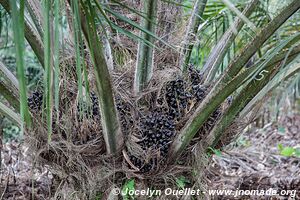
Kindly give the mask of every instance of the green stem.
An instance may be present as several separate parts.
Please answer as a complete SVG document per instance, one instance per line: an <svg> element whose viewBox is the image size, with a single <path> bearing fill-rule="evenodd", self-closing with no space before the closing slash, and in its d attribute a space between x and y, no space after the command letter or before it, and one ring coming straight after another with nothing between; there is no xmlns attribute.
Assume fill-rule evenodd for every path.
<svg viewBox="0 0 300 200"><path fill-rule="evenodd" d="M225 113L219 121L206 139L206 142L202 144L204 148L202 149L207 149L208 145L214 146L218 144L218 143L223 140L219 138L226 138L226 141L230 141L232 137L228 138L229 136L225 134L224 135L226 128L230 126L238 115L253 99L263 88L267 87L270 80L275 78L275 74L277 74L280 67L281 67L281 63L277 63L274 67L269 67L264 70L269 71L267 76L261 80L258 81L256 80L251 81L243 90L241 90L239 94L235 99L230 106L225 112ZM296 68L290 71L282 77L280 81L276 81L276 84L267 91L269 91L273 89L280 84L282 80L286 80L294 74L300 71L299 67ZM291 59L287 62L289 63L293 60Z"/></svg>
<svg viewBox="0 0 300 200"><path fill-rule="evenodd" d="M244 22L241 18L237 17L236 18L233 24L229 30L225 32L225 33L215 47L212 49L208 59L207 59L206 63L203 68L205 70L204 73L204 77L206 77L206 79L204 83L208 83L212 81L214 79L217 72L219 68L219 66L222 62L227 52L234 41L236 37L238 32L243 28ZM245 17L249 17L254 10L258 5L258 0L252 0L245 9L244 8L243 14Z"/></svg>
<svg viewBox="0 0 300 200"><path fill-rule="evenodd" d="M4 82L0 81L0 93L9 103L16 111L19 111L20 109L20 103L18 99L19 98L12 94L15 93L8 89L8 87Z"/></svg>
<svg viewBox="0 0 300 200"><path fill-rule="evenodd" d="M206 6L207 0L197 0L194 5L193 13L192 14L189 21L189 24L186 31L183 44L183 50L179 65L184 74L187 70L187 67L189 63L193 47L194 47L194 40L201 22L203 21L202 17Z"/></svg>
<svg viewBox="0 0 300 200"><path fill-rule="evenodd" d="M139 43L137 58L137 62L136 67L134 85L134 90L135 94L139 93L141 91L145 88L147 87L147 85L151 78L153 73L153 57L154 51L152 46L150 46L144 42L144 40L152 44L154 42L154 38L150 35L142 31L141 30L140 35L140 37L144 39L140 40ZM141 26L148 31L155 34L155 25L157 9L157 0L145 0L144 2L143 0L144 8L144 12L146 13L147 17L145 18L141 18Z"/></svg>
<svg viewBox="0 0 300 200"><path fill-rule="evenodd" d="M248 61L255 53L264 43L267 39L271 37L272 35L282 24L300 8L300 1L298 0L293 0L290 4L283 9L276 17L259 32L256 35L251 42L249 42L246 46L241 52L231 63L225 72L216 85L224 84L232 79L245 65Z"/></svg>
<svg viewBox="0 0 300 200"><path fill-rule="evenodd" d="M25 25L24 29L25 37L31 47L38 59L42 66L44 66L44 48L41 39L38 34L33 27L31 27L30 23L27 21L25 21ZM11 14L11 8L9 2L9 0L0 0L0 3L6 11L10 14Z"/></svg>
<svg viewBox="0 0 300 200"><path fill-rule="evenodd" d="M83 15L83 10L80 11L81 27L84 35L86 39L91 53L92 61L93 61L96 80L96 85L98 93L99 99L99 103L101 118L104 139L106 144L106 147L108 154L113 154L120 150L124 142L123 135L121 131L114 99L113 94L113 90L112 86L109 72L106 61L104 56L103 47L99 39L96 31L97 31L94 20L96 15L92 6L90 2L85 2L81 1L81 5L85 12Z"/></svg>

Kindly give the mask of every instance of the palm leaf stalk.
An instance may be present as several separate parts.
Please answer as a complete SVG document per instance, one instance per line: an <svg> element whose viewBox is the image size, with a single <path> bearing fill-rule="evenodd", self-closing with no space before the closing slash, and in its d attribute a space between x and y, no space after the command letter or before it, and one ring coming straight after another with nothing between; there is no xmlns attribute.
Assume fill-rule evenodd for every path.
<svg viewBox="0 0 300 200"><path fill-rule="evenodd" d="M278 86L283 82L286 81L296 74L300 69L300 65L298 64L297 64L292 67L285 70L284 71L283 73L279 72L270 82L270 83L261 90L245 107L241 112L240 111L239 118L247 117L245 116L254 109L258 102L262 101L262 100L267 94L271 92ZM287 59L287 63L288 63L292 60L296 60L297 57L292 56ZM278 81L279 79L279 82L275 82Z"/></svg>
<svg viewBox="0 0 300 200"><path fill-rule="evenodd" d="M103 46L100 41L97 34L94 20L96 17L95 11L90 2L85 2L81 1L80 15L82 32L87 42L89 50L90 50L95 72L97 93L98 92L100 112L104 139L106 144L106 149L108 154L113 154L120 150L123 144L124 139L121 131L116 109L115 105L115 101L113 95L113 91L110 76L107 64L104 55ZM69 3L71 5L70 0Z"/></svg>
<svg viewBox="0 0 300 200"><path fill-rule="evenodd" d="M23 122L22 121L21 117L15 112L12 110L7 106L0 102L0 114L2 114L13 122L19 127L21 127Z"/></svg>
<svg viewBox="0 0 300 200"><path fill-rule="evenodd" d="M233 24L230 29L229 29L225 32L220 40L214 48L212 49L208 59L207 60L203 68L204 73L204 77L206 77L204 83L208 83L212 81L214 79L217 72L228 50L234 41L236 37L238 32L243 28L244 22L241 18L237 17L236 18ZM242 14L246 17L249 17L254 10L258 5L258 0L252 0L244 10Z"/></svg>
<svg viewBox="0 0 300 200"><path fill-rule="evenodd" d="M187 71L187 67L190 60L191 54L194 44L194 39L200 25L203 20L202 18L206 6L207 0L197 0L194 5L194 7L193 11L189 20L189 23L183 40L183 44L182 53L179 65L182 71L185 72Z"/></svg>
<svg viewBox="0 0 300 200"><path fill-rule="evenodd" d="M24 29L25 37L34 52L42 66L44 66L44 47L42 41L37 32L30 24L26 19L25 22L25 31ZM9 0L0 0L0 3L6 11L10 14L11 14L11 8Z"/></svg>
<svg viewBox="0 0 300 200"><path fill-rule="evenodd" d="M270 65L273 65L282 61L286 58L288 54L288 59L295 59L298 55L300 52L300 44L299 44L297 45L290 50L292 51L288 50L285 50L280 53L273 58L270 62Z"/></svg>
<svg viewBox="0 0 300 200"><path fill-rule="evenodd" d="M269 73L261 80L259 80L259 81L255 79L252 81L245 87L241 90L239 94L234 100L229 108L225 112L225 113L221 119L216 125L216 129L212 130L206 139L207 140L206 144L210 144L213 146L218 142L223 132L233 121L237 115L250 101L257 93L260 90L271 80L278 71L281 64L277 64L276 67L270 69L266 69Z"/></svg>
<svg viewBox="0 0 300 200"><path fill-rule="evenodd" d="M55 1L54 4L54 18L55 16L54 23L54 52L53 61L55 70L54 77L54 104L58 115L59 115L59 111L58 113L59 107L59 80L60 70L59 66L60 58L59 60L60 46L59 36L60 32L59 30L60 18L59 12L60 10L60 1ZM57 119L59 119L58 116Z"/></svg>
<svg viewBox="0 0 300 200"><path fill-rule="evenodd" d="M264 43L267 39L271 37L276 30L291 16L300 8L300 1L296 0L294 0L287 6L270 22L260 31L254 36L253 40L246 45L243 49L238 56L235 57L233 61L232 61L223 75L219 80L218 82L221 84L225 84L230 80L245 66L248 61L257 51Z"/></svg>
<svg viewBox="0 0 300 200"><path fill-rule="evenodd" d="M235 121L238 121L243 118L244 118L251 112L253 112L259 103L270 97L267 95L271 95L275 88L279 86L281 83L282 82L287 82L291 80L292 82L291 84L296 86L297 87L295 84L295 82L299 82L299 73L297 76L296 74L300 72L300 65L298 64L291 68L292 69L287 70L285 74L277 74L267 86L266 86L249 102L238 115L238 119ZM273 80L277 80L275 79L280 80L282 81L277 83ZM220 140L226 136L227 135L222 135ZM293 77L294 79L291 78Z"/></svg>
<svg viewBox="0 0 300 200"><path fill-rule="evenodd" d="M14 95L14 91L13 93L12 90L8 89L10 87L8 86L3 82L5 81L0 81L0 90L1 94L9 103L18 113L20 109L20 104L19 97Z"/></svg>
<svg viewBox="0 0 300 200"><path fill-rule="evenodd" d="M14 40L16 48L17 66L17 75L20 85L19 89L20 97L20 111L23 122L25 122L28 127L30 127L31 123L31 119L28 107L27 100L27 92L25 76L24 53L25 44L24 39L24 11L25 7L24 4L24 0L20 0L20 7L18 10L17 3L16 1L10 0L10 3L12 11L13 28L14 36ZM22 134L24 126L22 123Z"/></svg>
<svg viewBox="0 0 300 200"><path fill-rule="evenodd" d="M229 68L225 71L223 76L219 80L212 88L210 92L198 107L193 115L187 122L181 131L176 137L173 142L170 149L169 156L169 162L175 162L208 118L227 97L240 86L243 81L247 79L254 71L251 71L256 68L246 70L238 75L238 73L251 57L270 36L292 15L300 8L300 1L295 0L286 7L263 29L258 33L256 35L252 41L246 45L241 54L234 59L229 66Z"/></svg>
<svg viewBox="0 0 300 200"><path fill-rule="evenodd" d="M254 82L251 82L248 86L243 89L233 102L232 104L226 112L226 116L224 116L216 126L216 128L211 132L210 136L214 136L208 138L208 141L212 141L214 142L210 143L212 147L213 147L218 144L219 141L222 141L222 138L226 138L227 136L226 134L222 134L227 129L224 127L227 127L231 125L234 121L234 120L238 115L254 98L259 92L261 90L269 87L268 84L270 80L275 79L277 78L275 77L270 72L270 76L267 76L262 80ZM277 84L270 88L269 89L268 91L270 91L280 84L281 81L286 80L295 74L300 71L300 67L298 64L296 67L288 71L287 72L285 76L280 76L280 80ZM274 68L272 72L276 73L281 64L276 64L278 65Z"/></svg>
<svg viewBox="0 0 300 200"><path fill-rule="evenodd" d="M144 42L141 40L139 43L138 51L137 55L137 59L135 75L134 84L134 91L136 95L138 93L146 87L152 76L153 70L153 56L154 52L153 47L148 45ZM144 6L144 11L147 17L145 18L141 18L141 24L142 27L150 32L155 33L155 25L157 9L157 0L146 0L143 2ZM150 35L146 33L141 31L139 36L150 43L154 43L154 38Z"/></svg>
<svg viewBox="0 0 300 200"><path fill-rule="evenodd" d="M79 98L78 100L81 104L82 100L83 94L83 89L82 84L83 86L82 75L82 59L80 49L80 44L82 47L81 28L79 10L79 4L77 0L72 0L72 6L73 6L72 10L74 10L74 20L72 20L73 24L74 36L75 52L76 56L76 68L77 78L78 92ZM82 112L80 112L80 115L82 115Z"/></svg>
<svg viewBox="0 0 300 200"><path fill-rule="evenodd" d="M14 74L10 71L4 63L0 61L0 73L4 79L6 81L12 84L17 91L19 90L19 83L17 79Z"/></svg>
<svg viewBox="0 0 300 200"><path fill-rule="evenodd" d="M286 62L283 60L272 65L268 63L265 68L260 71L262 72L258 74L256 78L249 82L246 87L243 88L235 98L232 103L227 109L217 123L213 129L201 144L203 148L201 149L204 151L210 146L215 146L220 140L220 138L226 138L225 130L232 124L238 115L252 100L262 89L267 88L270 90L275 88L275 86L269 88L270 80L276 79L276 83L280 84L279 83L283 80L288 78L294 74L299 71L299 66L297 66L291 70L286 70L289 68L284 68L283 71L288 71L288 73L280 72L279 71L282 67L282 65L288 65L294 60L295 56L288 57ZM275 79L278 74L279 78ZM284 76L279 74L285 74Z"/></svg>
<svg viewBox="0 0 300 200"><path fill-rule="evenodd" d="M44 14L43 19L44 17L44 43L45 49L44 54L45 78L45 82L44 80L45 86L46 113L48 132L48 142L50 142L51 138L52 130L52 126L53 100L53 63L52 56L53 48L51 45L50 23L51 7L51 2L47 0L43 1Z"/></svg>
<svg viewBox="0 0 300 200"><path fill-rule="evenodd" d="M40 1L36 0L26 0L25 3L25 5L32 20L38 32L41 39L43 39L43 35L44 33L43 28L44 26L43 21L42 7Z"/></svg>
<svg viewBox="0 0 300 200"><path fill-rule="evenodd" d="M16 111L19 111L20 107L19 96L19 83L17 79L13 73L5 66L5 64L0 61L0 74L4 80L0 80L0 88L1 94L11 105Z"/></svg>
<svg viewBox="0 0 300 200"><path fill-rule="evenodd" d="M109 71L113 71L114 69L113 57L112 52L111 46L109 40L110 36L110 32L108 30L109 27L113 29L111 30L114 30L110 22L110 21L107 16L105 11L100 4L100 3L95 0L94 1L95 3L102 16L103 16L107 23L108 24L103 23L101 19L99 21L102 28L102 31L104 36L100 39L103 39L101 40L104 47L104 53L106 61L106 62L108 66ZM107 3L106 1L105 3Z"/></svg>

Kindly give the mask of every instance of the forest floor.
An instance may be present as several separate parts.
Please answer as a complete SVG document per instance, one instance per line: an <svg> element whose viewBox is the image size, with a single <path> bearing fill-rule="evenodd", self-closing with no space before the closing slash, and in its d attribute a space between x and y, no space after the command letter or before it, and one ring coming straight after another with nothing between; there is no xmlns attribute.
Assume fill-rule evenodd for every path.
<svg viewBox="0 0 300 200"><path fill-rule="evenodd" d="M230 196L209 197L212 199L281 199L300 199L300 139L299 135L300 131L300 115L294 115L284 117L277 122L266 124L264 128L245 131L235 142L230 145L218 155L214 155L208 169L207 177L208 189L223 190L232 190L234 195ZM269 191L269 195L271 190L276 191L277 195L262 196L256 195L240 195L234 196L239 190L243 191L250 190ZM285 193L286 190L290 190L289 194L285 195L279 195Z"/></svg>
<svg viewBox="0 0 300 200"><path fill-rule="evenodd" d="M295 114L290 116L286 116L277 122L265 125L264 128L253 128L246 131L239 137L237 141L231 144L223 151L213 156L205 177L209 189L238 191L239 190L262 190L275 189L278 193L284 190L297 190L297 192L279 196L267 196L269 197L240 195L236 196L207 196L206 199L300 199L300 152L296 150L300 147L300 138L298 134L300 131L300 115ZM20 200L39 199L48 199L51 195L52 176L46 167L40 167L34 166L32 160L26 153L28 149L16 141L3 144L1 151L0 182L0 200Z"/></svg>

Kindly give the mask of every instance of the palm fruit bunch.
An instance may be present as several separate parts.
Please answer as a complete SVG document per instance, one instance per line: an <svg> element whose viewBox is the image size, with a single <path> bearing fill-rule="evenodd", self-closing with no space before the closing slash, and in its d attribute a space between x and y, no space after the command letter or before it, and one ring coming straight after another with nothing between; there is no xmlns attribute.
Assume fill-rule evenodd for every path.
<svg viewBox="0 0 300 200"><path fill-rule="evenodd" d="M133 123L133 118L132 116L130 104L124 101L122 98L118 97L116 99L116 107L118 111L119 117L119 121L120 119L122 131L128 135L132 127Z"/></svg>
<svg viewBox="0 0 300 200"><path fill-rule="evenodd" d="M193 68L195 67L190 66L188 67L188 71L189 81L190 81L192 85L198 85L203 83L203 75L200 70Z"/></svg>
<svg viewBox="0 0 300 200"><path fill-rule="evenodd" d="M163 161L167 154L172 140L176 133L174 120L166 112L166 114L161 111L157 110L156 111L147 115L143 116L140 120L139 124L140 130L140 135L141 139L138 143L145 152L155 152L156 156L155 158L151 158L148 162L131 155L130 158L131 162L138 168L139 168L140 172L144 173L148 172L156 167L158 162L157 157L161 157L160 162L164 162Z"/></svg>
<svg viewBox="0 0 300 200"><path fill-rule="evenodd" d="M185 82L180 78L177 79L169 82L168 83L166 86L166 91L165 98L168 106L169 112L169 116L173 119L178 119L184 115L185 114L185 110L187 106L188 100L191 97L189 93L186 92L184 88L185 86Z"/></svg>
<svg viewBox="0 0 300 200"><path fill-rule="evenodd" d="M168 106L169 112L169 116L178 121L184 116L191 106L192 102L197 103L202 101L206 95L207 88L201 85L202 79L202 74L197 70L189 67L189 75L187 80L182 78L178 78L174 80L167 83L165 90L165 99Z"/></svg>
<svg viewBox="0 0 300 200"><path fill-rule="evenodd" d="M175 134L175 124L173 119L168 115L164 114L161 112L155 112L141 118L140 123L140 132L143 139L139 143L141 146L143 150L147 150L151 148L159 151L161 156L162 155L166 155L168 151L168 148L171 142L171 140Z"/></svg>
<svg viewBox="0 0 300 200"><path fill-rule="evenodd" d="M192 85L191 88L191 93L193 97L194 97L197 102L200 102L205 98L207 89L205 86L199 85Z"/></svg>
<svg viewBox="0 0 300 200"><path fill-rule="evenodd" d="M154 169L157 164L157 159L151 158L149 162L143 161L143 160L136 157L137 156L130 155L129 157L130 161L134 164L134 166L138 168L141 173L146 173Z"/></svg>
<svg viewBox="0 0 300 200"><path fill-rule="evenodd" d="M31 110L35 110L36 111L41 110L43 103L43 94L42 92L37 90L38 91L34 91L30 97L28 97L27 102L28 100L28 105Z"/></svg>
<svg viewBox="0 0 300 200"><path fill-rule="evenodd" d="M169 148L176 133L176 127L178 128L181 121L191 109L198 105L205 97L207 95L208 87L201 85L203 78L200 72L197 70L190 68L189 76L186 78L179 77L174 80L167 82L161 94L157 99L157 105L154 109L150 108L149 113L140 118L140 121L138 125L140 129L141 140L137 143L146 154L146 155L151 154L147 152L158 152L158 156L147 159L139 158L130 154L129 158L133 165L137 167L141 173L145 173L155 169L158 164L163 164L166 158ZM221 109L217 108L211 115L201 128L198 134L197 138L202 137L207 132L211 130L215 124L221 113Z"/></svg>
<svg viewBox="0 0 300 200"><path fill-rule="evenodd" d="M90 95L90 97L92 101L92 114L95 118L96 116L98 117L100 116L99 103L99 101L97 95L93 92L91 92Z"/></svg>

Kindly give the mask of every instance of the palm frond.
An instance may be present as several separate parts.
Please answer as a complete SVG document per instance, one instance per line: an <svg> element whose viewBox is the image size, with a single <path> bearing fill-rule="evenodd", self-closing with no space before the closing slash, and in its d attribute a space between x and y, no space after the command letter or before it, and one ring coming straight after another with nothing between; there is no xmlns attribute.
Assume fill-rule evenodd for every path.
<svg viewBox="0 0 300 200"><path fill-rule="evenodd" d="M8 107L4 104L0 102L0 114L4 115L6 117L16 124L17 126L21 127L22 125L22 120L20 116L15 112Z"/></svg>
<svg viewBox="0 0 300 200"><path fill-rule="evenodd" d="M94 20L96 17L95 11L93 7L90 2L83 2L82 0L80 4L84 10L85 14L84 16L80 10L81 26L82 30L88 44L89 49L91 53L96 79L96 85L98 93L99 99L99 104L101 116L101 120L103 129L103 133L107 151L109 154L115 153L120 149L123 144L123 138L117 114L110 77L109 71L107 65L103 52L103 47L98 37L96 29Z"/></svg>
<svg viewBox="0 0 300 200"><path fill-rule="evenodd" d="M46 112L47 123L48 133L48 142L51 142L52 127L53 99L53 67L52 56L53 49L51 45L50 20L50 16L51 2L47 0L43 0L44 26L44 44L45 48L44 55L45 60L44 61L45 71L44 84L45 92Z"/></svg>
<svg viewBox="0 0 300 200"><path fill-rule="evenodd" d="M20 103L20 111L22 119L30 127L31 123L31 118L29 112L27 101L27 92L25 76L24 71L25 71L24 58L24 50L25 46L24 39L24 0L20 0L20 8L18 9L16 1L10 0L10 3L12 11L13 26L14 34L14 39L16 48L17 66L17 76L19 81Z"/></svg>
<svg viewBox="0 0 300 200"><path fill-rule="evenodd" d="M228 50L234 41L238 32L240 31L244 24L244 21L240 19L242 18L237 17L234 22L234 23L229 30L225 32L220 40L217 44L211 51L210 55L206 62L206 63L203 68L203 69L206 79L204 83L208 83L213 80ZM258 0L252 0L249 4L244 10L243 12L243 16L248 17L258 5Z"/></svg>
<svg viewBox="0 0 300 200"><path fill-rule="evenodd" d="M43 33L44 35L43 29L44 25L43 24L44 19L43 21L42 7L40 1L36 0L26 0L25 3L25 5L35 26L39 34L40 38L43 38Z"/></svg>
<svg viewBox="0 0 300 200"><path fill-rule="evenodd" d="M194 36L196 35L201 22L203 21L202 16L203 16L207 1L208 0L197 0L194 5L193 13L192 14L189 20L189 24L186 31L184 40L183 45L183 50L179 65L182 71L185 72L186 72L188 64L190 60L192 50L194 45L193 44Z"/></svg>
<svg viewBox="0 0 300 200"><path fill-rule="evenodd" d="M44 65L44 47L38 33L37 32L31 25L29 22L25 21L25 31L24 29L26 39L30 45L42 66ZM11 4L10 6L11 1L9 0L0 0L0 3L4 8L7 12L11 14Z"/></svg>
<svg viewBox="0 0 300 200"><path fill-rule="evenodd" d="M228 68L224 74L220 79L218 82L222 84L224 84L227 82L239 72L245 65L248 61L267 39L272 36L273 33L291 16L300 8L300 1L294 0L279 13L272 21L256 34L252 41L247 44L243 49L239 55L235 57Z"/></svg>

